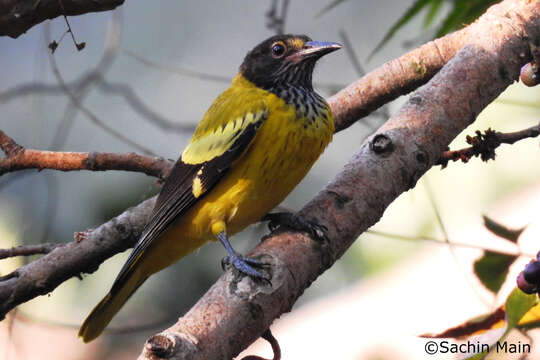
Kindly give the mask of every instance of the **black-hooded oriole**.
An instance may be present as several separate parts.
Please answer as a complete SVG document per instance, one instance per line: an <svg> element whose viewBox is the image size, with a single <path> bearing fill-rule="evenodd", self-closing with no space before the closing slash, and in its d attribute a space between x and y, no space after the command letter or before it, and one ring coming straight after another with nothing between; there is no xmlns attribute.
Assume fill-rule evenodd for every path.
<svg viewBox="0 0 540 360"><path fill-rule="evenodd" d="M94 309L81 326L79 335L86 343L96 338L137 288L150 276L177 261L210 240L220 240L229 254L226 260L241 272L250 276L265 278L256 268L260 264L259 260L244 257L231 248L228 237L260 219L281 202L306 174L331 140L334 130L334 123L330 108L323 98L312 89L312 74L316 62L321 56L341 48L338 43L313 41L305 35L277 35L266 40L249 51L230 87L215 100L199 124L189 144L175 164L164 184L158 197L150 219L127 261L114 282L110 291ZM293 215L280 213L268 219L306 230L319 230L316 225Z"/></svg>

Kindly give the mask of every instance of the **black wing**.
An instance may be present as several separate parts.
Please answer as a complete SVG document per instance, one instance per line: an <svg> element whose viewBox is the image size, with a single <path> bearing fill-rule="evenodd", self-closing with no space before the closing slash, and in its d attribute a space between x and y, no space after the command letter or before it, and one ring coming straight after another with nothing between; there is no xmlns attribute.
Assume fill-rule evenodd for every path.
<svg viewBox="0 0 540 360"><path fill-rule="evenodd" d="M210 160L197 164L188 164L182 161L182 158L178 159L165 182L156 202L151 218L140 238L116 279L111 290L112 293L119 288L141 256L175 219L185 213L215 185L219 182L232 166L233 162L239 158L246 150L267 116L263 114L260 118L244 127L241 132L236 135L234 141L226 151Z"/></svg>

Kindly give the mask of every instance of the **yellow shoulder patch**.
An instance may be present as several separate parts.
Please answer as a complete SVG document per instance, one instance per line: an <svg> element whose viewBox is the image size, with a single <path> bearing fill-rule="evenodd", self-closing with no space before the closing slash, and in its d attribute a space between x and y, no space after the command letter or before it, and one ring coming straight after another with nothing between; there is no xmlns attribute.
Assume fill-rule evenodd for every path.
<svg viewBox="0 0 540 360"><path fill-rule="evenodd" d="M221 155L231 148L234 143L242 134L249 124L256 123L268 114L266 109L253 112L248 112L241 116L234 118L229 121L222 124L218 124L211 130L198 138L194 138L182 154L182 161L187 164L200 164L211 160Z"/></svg>

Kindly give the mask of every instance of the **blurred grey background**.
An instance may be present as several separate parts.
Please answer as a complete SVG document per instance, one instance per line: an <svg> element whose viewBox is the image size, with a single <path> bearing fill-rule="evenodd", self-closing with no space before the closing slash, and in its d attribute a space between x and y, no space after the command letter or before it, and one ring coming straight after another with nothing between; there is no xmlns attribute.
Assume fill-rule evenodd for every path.
<svg viewBox="0 0 540 360"><path fill-rule="evenodd" d="M83 105L108 126L160 156L176 160L192 135L186 126L195 126L213 100L229 84L181 73L187 71L233 78L248 49L275 33L267 24L272 1L192 1L127 2L116 11L69 18L76 40L87 44L80 53L66 34L53 56L65 83L77 86L81 76L96 67L103 55L105 41L119 35L119 43L109 66L101 73L105 82L98 80L76 93ZM19 244L71 241L74 233L98 225L157 192L156 179L140 174L115 171L62 173L46 170L12 173L0 177L0 246L4 248ZM17 39L0 38L0 128L27 148L72 151L142 152L100 128L71 104L69 99L59 88L50 63L45 24L40 24ZM132 355L138 351L144 339L182 314L202 295L221 273L220 262L225 253L219 244L212 243L147 281L110 325L113 330L92 354L78 348L73 358L123 358L124 351ZM348 35L353 51L368 71L429 39L430 34L423 30L420 18L409 24L367 63L366 57L413 1L347 1L319 16L317 15L331 0L291 0L283 26L286 33L305 33L314 39L343 42L341 31ZM531 168L530 164L539 160L538 145L531 141L529 148L502 149L497 162L482 164L476 159L466 166L453 164L443 172L434 168L428 176L448 228L460 228L472 223L491 202L538 180L538 167ZM48 296L33 300L19 308L28 320L75 333L75 328L109 288L127 254L121 254L107 261L96 273L68 281ZM424 243L378 238L367 235L353 246L350 251L306 291L297 306L342 289L416 251ZM339 170L360 146L364 138L385 119L375 114L338 135L306 178L282 205L297 210L317 193ZM413 235L441 234L421 183L418 188L406 194L388 210L379 227L393 233ZM538 108L516 106L516 100L537 103L540 99L539 91L516 85L503 95L508 101L492 105L474 128L520 129L537 121ZM344 49L323 59L315 70L314 81L320 93L326 97L360 77ZM110 91L103 83L130 90L153 115L178 125L176 129L164 129L130 105L124 96ZM254 225L234 238L234 247L243 252L255 246L266 230L265 225ZM58 41L67 28L64 19L58 18L49 22L51 39ZM12 259L0 262L0 273L4 274L28 259ZM392 114L403 100L399 99L385 110ZM157 322L155 329L137 329ZM11 352L12 359L26 358ZM506 159L503 150L510 153Z"/></svg>

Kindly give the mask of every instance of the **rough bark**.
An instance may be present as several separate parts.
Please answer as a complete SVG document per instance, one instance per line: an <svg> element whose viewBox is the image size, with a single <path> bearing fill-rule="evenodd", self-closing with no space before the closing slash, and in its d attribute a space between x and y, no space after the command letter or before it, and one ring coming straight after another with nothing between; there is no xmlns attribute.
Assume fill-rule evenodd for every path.
<svg viewBox="0 0 540 360"><path fill-rule="evenodd" d="M540 124L515 132L503 133L489 129L484 132L476 131L476 136L466 136L466 142L473 146L457 150L448 150L442 153L441 156L437 162L437 165L442 165L443 168L446 167L449 161L458 161L460 160L465 163L469 161L473 157L480 157L483 161L494 160L496 155L495 150L502 144L513 144L518 141L525 139L537 137L540 135Z"/></svg>
<svg viewBox="0 0 540 360"><path fill-rule="evenodd" d="M6 152L6 157L0 159L0 176L5 173L22 170L33 169L43 170L44 169L50 169L62 171L77 171L84 170L95 171L118 170L130 171L143 173L163 179L165 177L172 166L172 162L167 159L144 156L133 153L120 154L116 153L88 152L65 152L43 151L30 149L26 149L14 142L12 146L17 146L17 151ZM7 136L0 129L0 141Z"/></svg>
<svg viewBox="0 0 540 360"><path fill-rule="evenodd" d="M473 122L478 114L519 76L520 67L530 60L528 41L540 41L540 11L538 2L506 1L490 10L476 25L475 36L428 83L413 94L397 115L393 117L362 145L361 149L329 185L301 210L302 214L328 227L329 242L317 243L303 234L288 232L274 234L257 247L250 255L263 257L271 265L272 286L254 282L248 277L239 278L227 271L198 302L174 325L148 340L139 359L230 359L255 340L283 313L289 311L296 300L316 277L337 260L360 234L378 221L386 208L395 198L415 185L417 181L439 158L448 145L462 130ZM350 114L354 111L340 112L336 114ZM340 115L341 119L346 119L348 115Z"/></svg>
<svg viewBox="0 0 540 360"><path fill-rule="evenodd" d="M520 66L531 60L529 43L540 44L540 1L507 0L493 7L474 24L430 48L433 55L418 58L422 62L398 62L390 67L384 65L330 99L339 129L344 129L361 116L399 95L433 78L410 98L406 105L367 141L340 174L302 210L302 214L328 227L329 241L317 244L303 234L288 232L275 233L254 250L253 255L260 255L271 264L272 286L252 282L249 278L239 278L227 271L201 300L176 324L148 341L140 358L209 359L231 358L254 340L282 313L289 310L296 299L315 278L341 256L358 235L378 220L386 208L398 195L414 186L419 177L435 163L453 138L475 119L477 114L513 81L517 79ZM11 277L0 282L0 315L32 297L49 292L69 277L95 270L103 260L132 245L140 233L150 211L153 200L148 200L89 233L85 241L71 243L56 249L42 258L20 269ZM374 95L365 101L365 86ZM464 48L437 73L460 47ZM412 74L422 75L420 80ZM457 45L447 45L455 40Z"/></svg>
<svg viewBox="0 0 540 360"><path fill-rule="evenodd" d="M504 6L494 7L474 23L460 30L429 42L412 51L407 53L396 59L389 61L354 83L339 92L329 99L336 116L336 129L339 131L353 124L360 118L366 116L376 109L388 102L415 89L429 81L465 44L477 44L482 47L489 39L490 31L498 32L499 26L514 26L515 20L505 14L518 13L526 7L533 9L539 7L538 0L523 0L525 1L504 2ZM516 26L514 36L521 32L525 35L522 28ZM530 49L523 54L530 55Z"/></svg>
<svg viewBox="0 0 540 360"><path fill-rule="evenodd" d="M126 211L122 214L86 234L84 240L74 241L57 247L47 255L21 267L0 279L0 299L1 309L0 314L2 319L10 309L39 295L44 295L50 292L63 282L74 276L81 278L83 273L93 272L108 258L133 246L147 221L155 200L155 197L143 202L137 206Z"/></svg>

